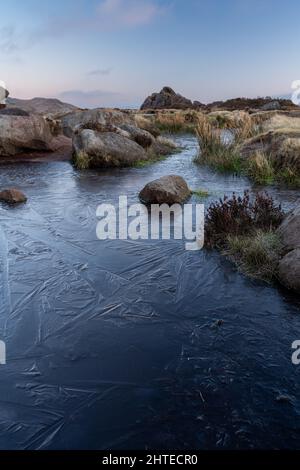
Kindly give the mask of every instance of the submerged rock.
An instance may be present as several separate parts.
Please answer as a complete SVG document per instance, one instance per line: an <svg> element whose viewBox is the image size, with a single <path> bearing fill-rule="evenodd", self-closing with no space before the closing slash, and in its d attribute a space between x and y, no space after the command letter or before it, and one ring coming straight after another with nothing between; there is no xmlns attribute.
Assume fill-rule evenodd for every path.
<svg viewBox="0 0 300 470"><path fill-rule="evenodd" d="M113 132L100 132L88 129L83 129L73 136L73 147L75 159L84 158L88 161L86 167L110 167L129 166L139 161L147 160L147 154L141 146L135 142L123 136Z"/></svg>
<svg viewBox="0 0 300 470"><path fill-rule="evenodd" d="M182 177L175 175L168 175L148 183L140 193L139 196L142 201L147 204L161 204L165 203L170 205L176 203L183 203L191 196L191 192L186 182Z"/></svg>
<svg viewBox="0 0 300 470"><path fill-rule="evenodd" d="M141 110L150 109L192 109L194 106L192 101L176 93L172 88L168 87L164 87L159 93L154 93L145 100L141 107Z"/></svg>
<svg viewBox="0 0 300 470"><path fill-rule="evenodd" d="M10 204L23 203L27 201L27 198L24 193L16 189L7 189L0 192L0 201L2 201Z"/></svg>

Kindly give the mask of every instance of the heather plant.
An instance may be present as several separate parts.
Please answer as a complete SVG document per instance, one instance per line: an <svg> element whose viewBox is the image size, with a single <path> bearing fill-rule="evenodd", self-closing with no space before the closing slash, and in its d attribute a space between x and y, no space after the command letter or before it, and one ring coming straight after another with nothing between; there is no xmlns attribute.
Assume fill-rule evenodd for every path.
<svg viewBox="0 0 300 470"><path fill-rule="evenodd" d="M274 200L266 193L258 193L252 202L249 191L245 191L243 196L238 196L235 194L230 198L227 196L212 204L207 211L205 228L206 238L206 243L211 246L225 246L228 235L239 236L248 234L259 229L268 230L273 230L279 226L283 218L283 213L280 206L276 206Z"/></svg>

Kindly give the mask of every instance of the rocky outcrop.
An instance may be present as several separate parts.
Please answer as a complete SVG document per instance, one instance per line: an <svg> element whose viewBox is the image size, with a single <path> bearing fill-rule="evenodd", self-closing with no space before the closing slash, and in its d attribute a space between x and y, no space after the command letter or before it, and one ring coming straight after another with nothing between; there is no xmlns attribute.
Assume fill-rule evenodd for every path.
<svg viewBox="0 0 300 470"><path fill-rule="evenodd" d="M187 184L183 178L179 176L175 175L169 175L160 178L151 182L146 185L139 195L141 201L147 204L161 204L165 203L171 205L177 203L183 203L191 196L191 192Z"/></svg>
<svg viewBox="0 0 300 470"><path fill-rule="evenodd" d="M51 144L52 136L47 122L41 117L37 115L23 116L18 116L4 115L0 114L0 156L13 156L24 152L33 151L47 151L51 150Z"/></svg>
<svg viewBox="0 0 300 470"><path fill-rule="evenodd" d="M147 160L147 154L144 149L140 145L124 136L113 132L100 132L89 129L84 129L77 132L73 138L73 149L75 162L86 158L87 163L86 167L92 167L96 168L130 166L139 161Z"/></svg>
<svg viewBox="0 0 300 470"><path fill-rule="evenodd" d="M5 202L9 204L12 204L23 203L27 201L27 198L24 193L16 189L7 189L0 192L0 201Z"/></svg>
<svg viewBox="0 0 300 470"><path fill-rule="evenodd" d="M23 110L31 114L39 114L44 116L49 115L60 117L68 113L74 112L79 109L77 107L67 103L65 103L57 99L43 98L35 98L27 100L11 98L7 98L7 108L11 109L18 108Z"/></svg>
<svg viewBox="0 0 300 470"><path fill-rule="evenodd" d="M274 108L275 105L276 109L287 110L299 109L300 108L291 101L292 100L286 99L279 99L275 100L271 97L261 98L246 98L242 97L240 98L236 98L230 99L226 101L218 101L211 103L206 106L208 110L227 110L231 111L236 110L261 110L265 107L264 111L268 111Z"/></svg>
<svg viewBox="0 0 300 470"><path fill-rule="evenodd" d="M75 131L83 127L97 130L97 126L107 127L108 125L115 126L119 126L126 123L130 124L133 120L130 115L117 110L97 109L92 110L78 111L68 114L61 119L61 125L63 133L68 137L72 137Z"/></svg>
<svg viewBox="0 0 300 470"><path fill-rule="evenodd" d="M251 157L253 155L257 152L261 152L271 157L275 168L279 170L287 168L293 168L293 170L300 173L300 132L292 128L290 129L278 129L260 134L247 140L241 145L240 150L241 155L245 158Z"/></svg>
<svg viewBox="0 0 300 470"><path fill-rule="evenodd" d="M279 281L288 288L300 293L300 205L299 205L289 214L288 214L281 225L278 230L283 246L283 250L285 254L279 263Z"/></svg>
<svg viewBox="0 0 300 470"><path fill-rule="evenodd" d="M182 110L187 109L192 109L194 106L192 101L176 93L173 89L169 87L165 87L158 93L154 93L145 100L141 107L141 110L152 109L178 109Z"/></svg>

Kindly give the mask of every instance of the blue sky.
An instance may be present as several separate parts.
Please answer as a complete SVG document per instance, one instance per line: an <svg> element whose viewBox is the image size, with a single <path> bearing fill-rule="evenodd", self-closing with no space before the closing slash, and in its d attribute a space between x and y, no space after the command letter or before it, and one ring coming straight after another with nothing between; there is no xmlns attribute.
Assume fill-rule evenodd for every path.
<svg viewBox="0 0 300 470"><path fill-rule="evenodd" d="M299 45L300 41L300 0L57 0L10 0L1 2L0 29L0 79L5 81L12 96L26 98L37 96L57 97L81 106L138 106L147 95L168 85L187 97L204 102L240 96L284 95L289 93L292 81L300 79Z"/></svg>

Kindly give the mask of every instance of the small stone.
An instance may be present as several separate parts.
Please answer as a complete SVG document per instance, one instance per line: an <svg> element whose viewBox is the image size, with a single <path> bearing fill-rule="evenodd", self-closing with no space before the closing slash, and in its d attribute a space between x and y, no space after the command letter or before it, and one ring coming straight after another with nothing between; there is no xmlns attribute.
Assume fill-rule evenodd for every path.
<svg viewBox="0 0 300 470"><path fill-rule="evenodd" d="M0 201L2 201L11 204L23 203L27 201L27 198L24 193L16 189L7 189L0 192Z"/></svg>

